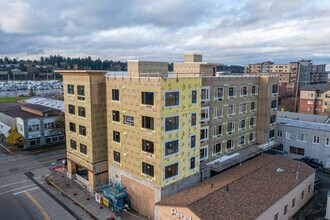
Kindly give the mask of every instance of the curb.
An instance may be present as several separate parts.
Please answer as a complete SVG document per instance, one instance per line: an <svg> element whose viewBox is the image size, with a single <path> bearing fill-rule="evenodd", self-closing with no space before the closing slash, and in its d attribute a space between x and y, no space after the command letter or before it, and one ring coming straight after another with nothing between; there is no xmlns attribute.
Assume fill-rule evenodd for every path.
<svg viewBox="0 0 330 220"><path fill-rule="evenodd" d="M48 179L52 176L48 176L46 179L47 183L51 185L56 189L62 193L62 195L63 195L71 200L75 203L80 207L86 211L93 219L98 220L98 218L92 213L83 205L75 199L71 197L58 186L50 180Z"/></svg>
<svg viewBox="0 0 330 220"><path fill-rule="evenodd" d="M52 147L44 149L36 150L35 151L31 150L30 149L29 154L33 154L32 155L40 153L54 150L61 149L61 148L65 149L65 146L60 146L56 147Z"/></svg>

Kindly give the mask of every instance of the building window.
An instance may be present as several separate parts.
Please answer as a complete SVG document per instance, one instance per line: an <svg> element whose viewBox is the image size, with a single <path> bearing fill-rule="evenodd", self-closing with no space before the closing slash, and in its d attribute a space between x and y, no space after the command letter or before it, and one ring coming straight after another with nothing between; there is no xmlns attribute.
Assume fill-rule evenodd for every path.
<svg viewBox="0 0 330 220"><path fill-rule="evenodd" d="M190 138L190 148L192 149L196 147L196 135L191 135Z"/></svg>
<svg viewBox="0 0 330 220"><path fill-rule="evenodd" d="M275 124L276 122L276 115L271 115L270 118L270 124Z"/></svg>
<svg viewBox="0 0 330 220"><path fill-rule="evenodd" d="M209 101L210 99L210 88L208 87L202 87L201 101L203 102L204 101Z"/></svg>
<svg viewBox="0 0 330 220"><path fill-rule="evenodd" d="M215 92L214 96L214 100L218 100L219 101L223 100L223 94L224 96L223 89L224 88L215 88L214 91Z"/></svg>
<svg viewBox="0 0 330 220"><path fill-rule="evenodd" d="M304 199L304 189L301 194L301 199Z"/></svg>
<svg viewBox="0 0 330 220"><path fill-rule="evenodd" d="M195 89L193 90L191 90L191 104L197 104L198 100L197 99L197 90Z"/></svg>
<svg viewBox="0 0 330 220"><path fill-rule="evenodd" d="M213 128L213 137L218 137L222 135L222 125L221 124L219 125L215 125Z"/></svg>
<svg viewBox="0 0 330 220"><path fill-rule="evenodd" d="M288 205L285 205L284 208L284 215L288 214L287 213L287 211Z"/></svg>
<svg viewBox="0 0 330 220"><path fill-rule="evenodd" d="M177 140L173 140L165 142L165 156L167 156L178 153L179 151L179 139L175 139Z"/></svg>
<svg viewBox="0 0 330 220"><path fill-rule="evenodd" d="M292 139L291 132L287 131L286 132L286 139L291 140Z"/></svg>
<svg viewBox="0 0 330 220"><path fill-rule="evenodd" d="M239 121L239 130L244 130L246 127L246 121L247 120L243 119Z"/></svg>
<svg viewBox="0 0 330 220"><path fill-rule="evenodd" d="M235 128L235 122L228 122L227 127L227 133L229 133L234 132Z"/></svg>
<svg viewBox="0 0 330 220"><path fill-rule="evenodd" d="M245 144L245 136L243 135L239 137L238 140L238 145L240 146Z"/></svg>
<svg viewBox="0 0 330 220"><path fill-rule="evenodd" d="M34 125L29 125L28 127L29 131L39 131L40 129L40 125L38 124L32 124Z"/></svg>
<svg viewBox="0 0 330 220"><path fill-rule="evenodd" d="M228 107L228 111L227 115L229 116L236 115L236 106L234 103L233 105L229 105Z"/></svg>
<svg viewBox="0 0 330 220"><path fill-rule="evenodd" d="M227 141L227 151L232 149L234 146L234 140L232 139L228 140Z"/></svg>
<svg viewBox="0 0 330 220"><path fill-rule="evenodd" d="M144 162L142 162L142 173L152 177L154 177L154 166Z"/></svg>
<svg viewBox="0 0 330 220"><path fill-rule="evenodd" d="M320 137L318 136L313 136L313 143L315 144L319 144L320 142Z"/></svg>
<svg viewBox="0 0 330 220"><path fill-rule="evenodd" d="M142 140L142 150L146 152L154 154L154 142L143 139Z"/></svg>
<svg viewBox="0 0 330 220"><path fill-rule="evenodd" d="M247 96L248 90L247 91L247 86L241 86L241 88L240 95L243 96Z"/></svg>
<svg viewBox="0 0 330 220"><path fill-rule="evenodd" d="M304 148L302 148L290 146L290 153L300 155L304 155Z"/></svg>
<svg viewBox="0 0 330 220"><path fill-rule="evenodd" d="M191 113L190 117L191 115L191 127L195 127L197 124L197 114L195 113Z"/></svg>
<svg viewBox="0 0 330 220"><path fill-rule="evenodd" d="M223 116L223 107L222 106L220 107L215 107L214 110L214 118L219 118Z"/></svg>
<svg viewBox="0 0 330 220"><path fill-rule="evenodd" d="M306 136L308 135L299 133L297 135L297 141L307 142L306 141Z"/></svg>
<svg viewBox="0 0 330 220"><path fill-rule="evenodd" d="M119 90L117 89L112 89L112 100L115 101L119 101L120 100L119 97Z"/></svg>
<svg viewBox="0 0 330 220"><path fill-rule="evenodd" d="M87 155L87 146L83 144L80 144L80 153L82 153L86 155Z"/></svg>
<svg viewBox="0 0 330 220"><path fill-rule="evenodd" d="M142 128L154 130L154 118L146 116L142 116Z"/></svg>
<svg viewBox="0 0 330 220"><path fill-rule="evenodd" d="M178 163L176 163L166 166L165 167L165 179L168 179L174 177L178 175L178 165L179 167Z"/></svg>
<svg viewBox="0 0 330 220"><path fill-rule="evenodd" d="M69 126L70 131L75 132L76 132L76 124L75 124L71 122L70 121Z"/></svg>
<svg viewBox="0 0 330 220"><path fill-rule="evenodd" d="M196 158L195 157L191 157L190 160L190 168L191 170L195 169L196 165Z"/></svg>
<svg viewBox="0 0 330 220"><path fill-rule="evenodd" d="M236 95L236 87L229 87L229 96L228 94L229 98L234 98Z"/></svg>
<svg viewBox="0 0 330 220"><path fill-rule="evenodd" d="M246 113L247 111L247 103L241 103L240 106L240 111L241 115L242 113Z"/></svg>
<svg viewBox="0 0 330 220"><path fill-rule="evenodd" d="M201 127L200 134L200 139L201 143L203 141L205 141L209 139L209 134L208 136L209 132L209 127L203 127L202 129Z"/></svg>
<svg viewBox="0 0 330 220"><path fill-rule="evenodd" d="M278 130L277 135L277 137L282 137L282 130Z"/></svg>
<svg viewBox="0 0 330 220"><path fill-rule="evenodd" d="M166 117L165 120L165 132L178 130L179 128L179 116L172 116L170 117Z"/></svg>
<svg viewBox="0 0 330 220"><path fill-rule="evenodd" d="M330 146L330 138L329 137L325 139L325 144L326 146Z"/></svg>
<svg viewBox="0 0 330 220"><path fill-rule="evenodd" d="M180 104L180 92L178 91L169 91L165 92L165 107L172 107L179 106Z"/></svg>
<svg viewBox="0 0 330 220"><path fill-rule="evenodd" d="M154 93L152 92L142 92L141 95L142 104L145 105L154 105Z"/></svg>
<svg viewBox="0 0 330 220"><path fill-rule="evenodd" d="M277 100L272 100L271 104L271 108L272 110L276 110L277 108Z"/></svg>
<svg viewBox="0 0 330 220"><path fill-rule="evenodd" d="M79 125L79 134L85 136L86 136L86 127L81 125Z"/></svg>
<svg viewBox="0 0 330 220"><path fill-rule="evenodd" d="M120 143L120 132L116 131L113 131L113 141L119 143Z"/></svg>
<svg viewBox="0 0 330 220"><path fill-rule="evenodd" d="M77 149L77 144L75 140L70 139L70 147L75 150Z"/></svg>
<svg viewBox="0 0 330 220"><path fill-rule="evenodd" d="M202 161L208 158L208 146L203 146L205 147L201 147L200 150L200 161Z"/></svg>
<svg viewBox="0 0 330 220"><path fill-rule="evenodd" d="M276 213L274 216L274 220L278 220L279 213Z"/></svg>
<svg viewBox="0 0 330 220"><path fill-rule="evenodd" d="M250 127L257 125L256 124L256 117L251 117L250 120Z"/></svg>
<svg viewBox="0 0 330 220"><path fill-rule="evenodd" d="M68 107L69 113L74 115L75 113L75 106L73 105L68 105Z"/></svg>
<svg viewBox="0 0 330 220"><path fill-rule="evenodd" d="M77 92L78 96L77 94L78 100L85 100L85 97L84 86L80 85L78 85L77 88L78 91Z"/></svg>
<svg viewBox="0 0 330 220"><path fill-rule="evenodd" d="M292 208L295 207L295 203L296 199L294 199L296 198L292 199Z"/></svg>
<svg viewBox="0 0 330 220"><path fill-rule="evenodd" d="M255 85L251 87L251 91L252 95L257 95L258 93L258 86L255 86Z"/></svg>
<svg viewBox="0 0 330 220"><path fill-rule="evenodd" d="M251 142L255 141L255 132L251 132L253 133L249 133L249 142Z"/></svg>
<svg viewBox="0 0 330 220"><path fill-rule="evenodd" d="M314 101L309 100L308 99L307 104L311 104L312 106L313 102Z"/></svg>
<svg viewBox="0 0 330 220"><path fill-rule="evenodd" d="M209 107L202 107L201 110L201 122L209 121Z"/></svg>
<svg viewBox="0 0 330 220"><path fill-rule="evenodd" d="M272 88L272 94L277 94L278 92L278 85L273 85Z"/></svg>
<svg viewBox="0 0 330 220"><path fill-rule="evenodd" d="M67 85L68 93L68 94L72 94L73 96L74 92L74 85L69 84Z"/></svg>
<svg viewBox="0 0 330 220"><path fill-rule="evenodd" d="M83 107L78 107L78 115L81 117L86 117L85 108Z"/></svg>
<svg viewBox="0 0 330 220"><path fill-rule="evenodd" d="M112 120L115 122L120 122L120 115L119 111L113 110L112 113Z"/></svg>
<svg viewBox="0 0 330 220"><path fill-rule="evenodd" d="M314 94L312 93L308 93L308 98L314 98Z"/></svg>
<svg viewBox="0 0 330 220"><path fill-rule="evenodd" d="M271 140L275 138L275 130L273 129L274 130L270 130L269 133L269 140Z"/></svg>
<svg viewBox="0 0 330 220"><path fill-rule="evenodd" d="M120 153L116 151L113 151L113 158L115 162L120 163Z"/></svg>
<svg viewBox="0 0 330 220"><path fill-rule="evenodd" d="M221 153L222 145L222 143L218 143L218 144L213 145L213 151L212 151L214 155L219 154Z"/></svg>
<svg viewBox="0 0 330 220"><path fill-rule="evenodd" d="M44 129L47 130L49 130L54 128L54 123L45 123L44 125Z"/></svg>
<svg viewBox="0 0 330 220"><path fill-rule="evenodd" d="M308 188L308 193L312 192L311 191L311 185L309 185Z"/></svg>
<svg viewBox="0 0 330 220"><path fill-rule="evenodd" d="M250 103L250 110L252 111L256 111L257 107L257 103L258 102L254 101Z"/></svg>

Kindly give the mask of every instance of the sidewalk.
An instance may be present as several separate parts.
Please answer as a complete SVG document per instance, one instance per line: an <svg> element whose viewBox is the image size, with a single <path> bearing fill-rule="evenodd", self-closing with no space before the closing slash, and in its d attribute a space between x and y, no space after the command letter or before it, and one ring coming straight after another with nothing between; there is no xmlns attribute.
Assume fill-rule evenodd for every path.
<svg viewBox="0 0 330 220"><path fill-rule="evenodd" d="M66 183L66 177L63 177L61 172L54 172L46 179L48 183L61 192L63 196L65 196L70 199L79 206L83 209L94 219L105 220L110 220L112 216L113 219L120 220L122 219L127 220L140 220L145 218L129 213L125 212L115 213L111 212L105 205L101 210L100 208L100 204L95 201L94 195L89 194L89 200L87 200L87 190L75 181L68 179L68 186ZM76 189L76 194L78 195L73 195L74 189Z"/></svg>

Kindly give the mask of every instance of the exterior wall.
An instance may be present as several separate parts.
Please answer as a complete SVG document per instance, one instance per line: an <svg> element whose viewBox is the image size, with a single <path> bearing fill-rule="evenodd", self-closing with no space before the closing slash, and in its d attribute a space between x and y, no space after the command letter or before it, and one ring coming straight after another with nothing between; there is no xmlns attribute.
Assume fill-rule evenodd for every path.
<svg viewBox="0 0 330 220"><path fill-rule="evenodd" d="M285 156L295 159L299 159L304 157L308 157L317 159L321 163L325 164L327 160L327 157L330 157L330 145L326 145L326 138L330 138L329 129L327 130L318 129L318 130L306 128L302 128L288 125L281 123L276 124L277 130L277 135L279 130L282 132L282 136L278 138L280 142L283 146L283 151ZM290 153L290 146L297 147L304 149L304 155ZM297 140L298 134L306 134L306 141L301 141ZM319 144L313 143L313 136L318 136L320 139ZM290 132L291 136L291 139L287 138L286 132ZM325 126L325 124L322 125Z"/></svg>
<svg viewBox="0 0 330 220"><path fill-rule="evenodd" d="M203 78L203 87L210 87L210 101L205 101L202 105L202 107L209 107L210 111L210 120L201 123L201 127L209 127L209 139L205 141L201 142L201 147L208 146L208 158L203 161L204 164L219 157L240 150L245 147L255 144L255 141L248 141L249 135L251 133L256 132L256 126L249 126L250 118L255 117L257 118L257 111L251 111L251 102L256 102L256 106L259 106L258 90L256 95L252 95L251 91L252 85L259 87L259 77L211 77L207 78ZM224 92L222 100L215 99L215 88L223 88ZM214 127L218 125L222 125L222 136L214 136ZM220 143L222 144L221 152L217 154L213 154L213 146ZM232 116L228 115L228 111L229 105L236 105L236 113ZM229 134L227 131L228 122L235 122L235 130ZM229 87L236 87L236 94L235 98L229 98ZM241 96L240 93L241 86L248 86L248 92L246 96ZM222 108L222 117L216 118L215 115L215 107ZM247 104L247 113L240 113L240 104L245 103ZM226 144L229 139L234 139L234 147L228 150ZM245 129L239 129L239 121L245 119L246 127ZM238 143L239 136L245 136L245 144L239 146Z"/></svg>
<svg viewBox="0 0 330 220"><path fill-rule="evenodd" d="M72 164L78 165L88 170L88 177L89 181L88 190L92 191L96 187L101 183L101 180L107 179L107 144L106 133L107 127L106 122L105 85L104 72L76 72L75 71L62 73L63 77L64 99L65 106L66 134L67 157L69 161L72 161ZM78 99L78 85L84 86L84 100ZM85 117L78 116L78 107L85 107ZM80 135L79 132L79 125L86 127L86 136ZM75 114L70 114L68 110L68 104L75 106ZM87 146L87 154L82 153L80 150L80 144L83 144ZM70 131L69 125L70 121L76 125L76 132ZM68 94L68 84L73 85L74 87L74 94ZM71 148L70 144L70 140L76 141L77 145L76 149ZM70 176L76 172L75 167L71 166L71 170L68 170Z"/></svg>
<svg viewBox="0 0 330 220"><path fill-rule="evenodd" d="M159 220L176 220L180 219L193 220L198 220L202 219L195 215L189 208L184 207L180 207L162 206L158 206L159 212Z"/></svg>
<svg viewBox="0 0 330 220"><path fill-rule="evenodd" d="M276 93L272 93L272 86L274 85L278 85L278 78L276 77L265 77L261 76L260 79L258 100L257 113L256 139L256 143L259 144L267 143L270 139L269 134L271 130L275 130L275 125L276 123L271 124L270 121L271 116L276 115L277 113L277 108L272 109L271 106L271 102L275 99L277 103L278 98L278 94Z"/></svg>
<svg viewBox="0 0 330 220"><path fill-rule="evenodd" d="M314 189L314 185L315 173L314 173L306 179L297 186L291 191L274 204L264 212L256 218L257 220L268 219L274 219L274 217L278 212L278 219L291 219L294 214L305 205L308 200L313 196ZM287 204L287 212L284 216L284 208ZM295 205L296 206L292 207L292 200L295 199ZM303 199L301 199L302 191L304 191L304 195ZM310 188L310 192L308 192L309 186Z"/></svg>
<svg viewBox="0 0 330 220"><path fill-rule="evenodd" d="M184 57L184 62L202 62L202 55L196 54L185 54Z"/></svg>
<svg viewBox="0 0 330 220"><path fill-rule="evenodd" d="M166 74L167 76L168 70L168 63L166 62L162 62L142 61L138 61L130 60L132 61L128 61L127 64L128 75L133 77L144 76L151 76L159 74Z"/></svg>
<svg viewBox="0 0 330 220"><path fill-rule="evenodd" d="M180 75L184 74L185 77L197 77L202 75L203 76L215 76L216 72L216 64L212 64L201 62L178 62L173 64L173 73L176 74L180 74Z"/></svg>
<svg viewBox="0 0 330 220"><path fill-rule="evenodd" d="M299 111L300 113L309 114L322 115L326 115L330 116L330 90L325 92L313 91L302 90L300 93L299 107Z"/></svg>

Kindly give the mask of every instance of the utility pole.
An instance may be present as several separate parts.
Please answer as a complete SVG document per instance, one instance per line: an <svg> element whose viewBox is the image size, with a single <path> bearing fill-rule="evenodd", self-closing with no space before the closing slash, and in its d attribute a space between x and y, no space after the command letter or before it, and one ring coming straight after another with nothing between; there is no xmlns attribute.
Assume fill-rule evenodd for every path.
<svg viewBox="0 0 330 220"><path fill-rule="evenodd" d="M300 62L298 62L298 66L296 80L296 88L295 95L294 108L294 112L298 111L297 110L298 92L299 88L300 72L301 66Z"/></svg>

